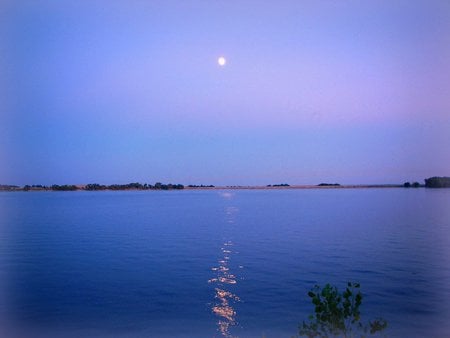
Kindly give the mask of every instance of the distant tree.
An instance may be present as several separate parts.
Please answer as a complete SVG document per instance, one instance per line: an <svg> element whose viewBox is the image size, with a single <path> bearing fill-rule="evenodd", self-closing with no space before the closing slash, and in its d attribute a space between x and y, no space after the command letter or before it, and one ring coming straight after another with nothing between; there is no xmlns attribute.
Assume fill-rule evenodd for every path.
<svg viewBox="0 0 450 338"><path fill-rule="evenodd" d="M88 191L106 190L106 186L95 183L91 184L87 184L84 189Z"/></svg>
<svg viewBox="0 0 450 338"><path fill-rule="evenodd" d="M74 191L79 189L74 185L52 185L51 188L52 190L57 191Z"/></svg>
<svg viewBox="0 0 450 338"><path fill-rule="evenodd" d="M412 185L412 187L416 188L420 187L420 183L416 182L415 181Z"/></svg>
<svg viewBox="0 0 450 338"><path fill-rule="evenodd" d="M432 188L446 188L450 187L450 177L430 177L432 178L425 179L425 187Z"/></svg>
<svg viewBox="0 0 450 338"><path fill-rule="evenodd" d="M410 182L406 182L402 185L406 188L412 187L411 186Z"/></svg>
<svg viewBox="0 0 450 338"><path fill-rule="evenodd" d="M360 286L358 283L348 283L346 289L342 294L338 291L337 287L327 284L322 288L316 285L308 294L315 308L315 313L309 316L309 323L303 322L299 329L299 335L311 338L316 337L352 337L359 336L363 337L368 334L374 334L383 330L387 327L387 322L383 319L378 319L371 321L367 324L361 323L361 317L360 308L363 296L359 290Z"/></svg>

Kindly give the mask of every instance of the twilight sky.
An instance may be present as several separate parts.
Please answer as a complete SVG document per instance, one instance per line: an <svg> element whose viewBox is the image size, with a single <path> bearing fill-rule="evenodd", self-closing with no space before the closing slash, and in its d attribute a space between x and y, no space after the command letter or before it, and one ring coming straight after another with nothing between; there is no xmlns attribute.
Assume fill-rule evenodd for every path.
<svg viewBox="0 0 450 338"><path fill-rule="evenodd" d="M190 184L234 185L288 183L292 184L343 183L401 183L450 174L450 1L330 1L234 1L230 0L176 1L26 1L3 0L0 4L0 184L126 183L135 181L153 183L157 181ZM228 63L222 68L216 63L222 54Z"/></svg>

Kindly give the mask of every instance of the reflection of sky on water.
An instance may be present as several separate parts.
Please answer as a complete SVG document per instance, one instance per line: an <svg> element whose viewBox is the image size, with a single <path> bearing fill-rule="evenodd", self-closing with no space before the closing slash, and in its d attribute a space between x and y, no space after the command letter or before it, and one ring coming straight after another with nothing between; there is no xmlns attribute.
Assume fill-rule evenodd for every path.
<svg viewBox="0 0 450 338"><path fill-rule="evenodd" d="M236 302L240 300L238 296L233 293L229 290L229 286L237 283L236 276L230 272L229 262L232 256L236 252L232 250L233 244L232 240L225 240L221 249L222 255L218 261L219 265L218 267L213 267L212 270L216 272L216 277L212 278L207 282L214 283L218 286L215 289L215 302L212 307L212 311L218 318L217 326L219 331L223 337L231 337L230 328L236 324L236 312L232 305ZM238 208L234 207L228 207L226 210L227 223L232 224L234 223L234 215L238 212ZM233 196L222 196L227 199Z"/></svg>

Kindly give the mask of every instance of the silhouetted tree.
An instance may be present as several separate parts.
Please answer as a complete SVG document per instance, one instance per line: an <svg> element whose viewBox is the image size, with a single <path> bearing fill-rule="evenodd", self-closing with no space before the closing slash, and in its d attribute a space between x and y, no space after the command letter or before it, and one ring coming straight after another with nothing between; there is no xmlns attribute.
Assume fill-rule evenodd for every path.
<svg viewBox="0 0 450 338"><path fill-rule="evenodd" d="M425 187L432 188L443 188L450 187L450 177L430 177L432 178L425 179Z"/></svg>
<svg viewBox="0 0 450 338"><path fill-rule="evenodd" d="M52 185L51 188L52 190L57 191L74 191L79 189L74 185Z"/></svg>

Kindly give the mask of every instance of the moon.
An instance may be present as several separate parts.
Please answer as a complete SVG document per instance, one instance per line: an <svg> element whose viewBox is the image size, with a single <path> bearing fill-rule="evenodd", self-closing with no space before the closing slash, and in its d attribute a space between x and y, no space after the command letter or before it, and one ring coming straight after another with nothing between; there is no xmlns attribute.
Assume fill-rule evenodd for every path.
<svg viewBox="0 0 450 338"><path fill-rule="evenodd" d="M217 61L220 67L221 65L221 67L225 66L226 62L227 62L225 58L226 57L220 56Z"/></svg>

